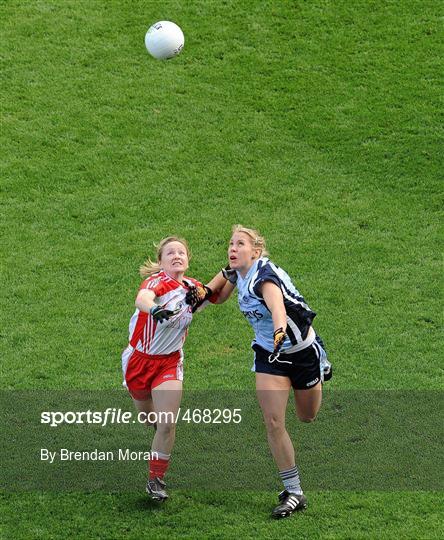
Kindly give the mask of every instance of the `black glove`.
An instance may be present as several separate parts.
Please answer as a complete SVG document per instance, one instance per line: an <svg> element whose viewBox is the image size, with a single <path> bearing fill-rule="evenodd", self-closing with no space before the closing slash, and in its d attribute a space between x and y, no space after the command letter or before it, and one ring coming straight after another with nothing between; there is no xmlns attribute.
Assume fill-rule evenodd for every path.
<svg viewBox="0 0 444 540"><path fill-rule="evenodd" d="M160 306L153 306L150 310L150 312L154 320L161 323L165 320L167 320L178 313L177 309L173 311L164 308Z"/></svg>
<svg viewBox="0 0 444 540"><path fill-rule="evenodd" d="M205 301L213 294L211 289L205 285L201 286L196 286L190 283L186 283L188 290L185 297L185 302L193 308L193 312Z"/></svg>
<svg viewBox="0 0 444 540"><path fill-rule="evenodd" d="M237 281L237 274L236 270L233 269L232 270L228 264L226 267L221 270L224 278L231 283L231 284L236 285Z"/></svg>

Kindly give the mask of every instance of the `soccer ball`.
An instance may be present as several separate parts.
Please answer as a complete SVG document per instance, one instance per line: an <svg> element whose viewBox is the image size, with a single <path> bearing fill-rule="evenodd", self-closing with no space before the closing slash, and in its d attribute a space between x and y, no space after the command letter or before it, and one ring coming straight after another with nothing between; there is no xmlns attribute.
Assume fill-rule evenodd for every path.
<svg viewBox="0 0 444 540"><path fill-rule="evenodd" d="M154 58L163 60L171 58L178 55L181 51L184 45L184 35L179 26L172 22L168 21L159 21L151 26L148 30L145 36L145 44L148 51Z"/></svg>

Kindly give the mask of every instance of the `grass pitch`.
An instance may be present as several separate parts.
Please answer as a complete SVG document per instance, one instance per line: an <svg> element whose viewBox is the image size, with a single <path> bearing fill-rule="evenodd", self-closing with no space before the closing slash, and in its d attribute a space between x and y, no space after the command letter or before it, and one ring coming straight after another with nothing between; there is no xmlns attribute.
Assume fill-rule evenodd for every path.
<svg viewBox="0 0 444 540"><path fill-rule="evenodd" d="M223 265L232 223L258 227L266 237L273 260L285 268L318 314L316 328L325 340L336 371L330 387L341 390L442 390L442 371L438 370L442 339L442 156L443 130L441 5L432 1L197 2L9 1L1 3L3 46L2 143L2 388L11 391L22 389L108 389L120 386L120 353L127 340L127 326L139 280L136 268L153 252L152 243L169 234L184 235L194 251L189 274L207 280ZM275 493L179 490L160 510L149 505L139 491L127 494L117 493L2 493L4 538L62 538L72 534L82 538L198 537L207 538L301 536L311 538L439 538L441 492L310 492L308 512L284 522L270 522L268 515L274 503ZM233 300L222 307L207 310L194 320L186 346L186 389L251 389L249 331ZM173 61L159 62L147 56L142 39L149 25L164 18L181 25L186 39L184 52Z"/></svg>

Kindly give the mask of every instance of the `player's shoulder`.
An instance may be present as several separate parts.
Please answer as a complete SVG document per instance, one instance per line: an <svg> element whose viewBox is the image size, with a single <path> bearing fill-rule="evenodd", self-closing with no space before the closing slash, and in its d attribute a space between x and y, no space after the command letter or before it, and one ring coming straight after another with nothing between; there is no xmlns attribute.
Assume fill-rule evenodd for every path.
<svg viewBox="0 0 444 540"><path fill-rule="evenodd" d="M262 297L262 284L268 281L273 283L280 287L282 282L281 274L279 267L267 258L264 257L258 260L256 271L252 277L249 288L250 292L257 296Z"/></svg>
<svg viewBox="0 0 444 540"><path fill-rule="evenodd" d="M260 279L267 275L275 275L279 274L279 267L269 259L264 257L258 260L258 262L256 275L257 279Z"/></svg>
<svg viewBox="0 0 444 540"><path fill-rule="evenodd" d="M178 287L179 285L178 283L164 272L160 271L150 276L144 280L140 286L140 289L150 289L154 291L157 296L159 296L165 293Z"/></svg>
<svg viewBox="0 0 444 540"><path fill-rule="evenodd" d="M151 285L149 286L154 286L161 282L163 280L164 280L165 276L164 272L160 271L153 274L144 279L141 285L144 286Z"/></svg>

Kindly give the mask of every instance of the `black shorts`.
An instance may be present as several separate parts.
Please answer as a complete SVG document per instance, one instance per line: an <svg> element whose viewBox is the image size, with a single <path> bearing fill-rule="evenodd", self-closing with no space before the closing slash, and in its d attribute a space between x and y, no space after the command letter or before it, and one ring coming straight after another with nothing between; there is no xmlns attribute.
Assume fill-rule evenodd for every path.
<svg viewBox="0 0 444 540"><path fill-rule="evenodd" d="M300 351L290 354L285 354L281 353L272 363L269 360L271 353L262 348L257 344L253 345L253 350L255 351L254 366L253 370L258 373L264 373L279 376L284 376L289 378L294 389L310 389L320 382L323 382L323 365L327 358L321 338L317 336L315 340L311 345Z"/></svg>

